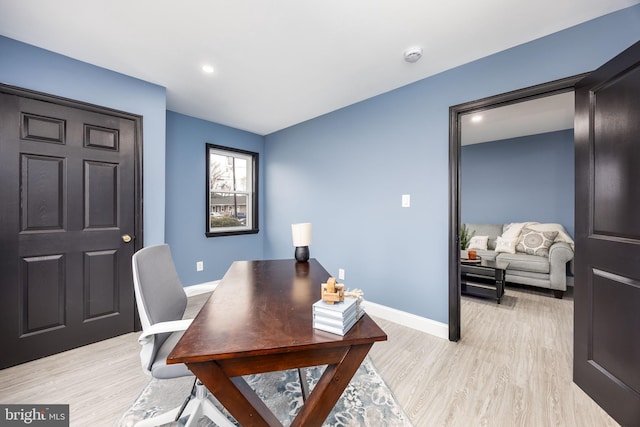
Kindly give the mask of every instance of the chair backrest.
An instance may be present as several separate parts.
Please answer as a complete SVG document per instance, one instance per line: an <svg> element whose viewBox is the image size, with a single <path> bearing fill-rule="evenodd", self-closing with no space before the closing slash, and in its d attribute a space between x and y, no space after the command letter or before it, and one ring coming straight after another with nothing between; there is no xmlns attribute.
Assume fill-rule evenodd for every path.
<svg viewBox="0 0 640 427"><path fill-rule="evenodd" d="M135 253L132 258L132 268L136 301L143 330L157 323L182 319L187 305L187 298L176 271L168 244L161 244L144 248ZM158 334L154 338L150 348L143 348L141 355L142 362L145 369L149 369L158 350L170 334Z"/></svg>

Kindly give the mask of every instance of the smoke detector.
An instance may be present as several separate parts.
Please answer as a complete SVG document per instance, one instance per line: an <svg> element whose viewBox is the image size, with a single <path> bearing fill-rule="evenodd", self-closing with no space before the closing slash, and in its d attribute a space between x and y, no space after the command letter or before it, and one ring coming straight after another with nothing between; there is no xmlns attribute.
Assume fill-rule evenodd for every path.
<svg viewBox="0 0 640 427"><path fill-rule="evenodd" d="M418 61L422 56L422 48L420 47L412 47L407 49L404 53L404 60L410 63L414 63Z"/></svg>

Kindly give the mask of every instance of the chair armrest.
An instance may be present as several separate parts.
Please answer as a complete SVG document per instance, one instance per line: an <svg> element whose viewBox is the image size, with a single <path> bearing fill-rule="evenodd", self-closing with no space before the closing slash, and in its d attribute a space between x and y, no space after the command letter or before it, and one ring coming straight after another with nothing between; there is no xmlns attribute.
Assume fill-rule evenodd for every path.
<svg viewBox="0 0 640 427"><path fill-rule="evenodd" d="M157 323L146 329L142 333L138 339L139 343L144 345L150 341L150 338L157 334L165 333L169 333L186 330L189 326L193 319L185 319L181 320L164 322Z"/></svg>
<svg viewBox="0 0 640 427"><path fill-rule="evenodd" d="M195 285L188 286L183 288L187 297L193 296L214 291L218 285L220 281L216 281Z"/></svg>

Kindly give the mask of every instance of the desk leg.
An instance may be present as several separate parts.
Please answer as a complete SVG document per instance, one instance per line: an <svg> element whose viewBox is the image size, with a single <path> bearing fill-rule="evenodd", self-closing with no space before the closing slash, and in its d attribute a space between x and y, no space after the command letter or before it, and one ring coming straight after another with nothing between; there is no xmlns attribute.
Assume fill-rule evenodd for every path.
<svg viewBox="0 0 640 427"><path fill-rule="evenodd" d="M351 346L346 353L342 360L337 364L327 366L322 376L316 385L298 414L291 424L291 427L302 427L321 426L337 402L350 381L366 356L373 344L371 343L361 345Z"/></svg>
<svg viewBox="0 0 640 427"><path fill-rule="evenodd" d="M266 405L248 385L242 377L229 378L216 362L203 362L199 363L187 363L188 367L242 426L270 427L281 426L280 422ZM373 343L352 346L346 349L339 363L328 365L320 379L306 400L290 427L320 427L324 422L371 348Z"/></svg>
<svg viewBox="0 0 640 427"><path fill-rule="evenodd" d="M305 368L298 368L298 374L301 388L301 392L303 401L304 403L308 397L310 393L309 388L309 386L306 379L306 375Z"/></svg>
<svg viewBox="0 0 640 427"><path fill-rule="evenodd" d="M215 362L186 364L189 368L205 385L209 390L219 401L234 417L242 426L270 427L283 425L271 411L249 386L242 377L237 377L229 378Z"/></svg>

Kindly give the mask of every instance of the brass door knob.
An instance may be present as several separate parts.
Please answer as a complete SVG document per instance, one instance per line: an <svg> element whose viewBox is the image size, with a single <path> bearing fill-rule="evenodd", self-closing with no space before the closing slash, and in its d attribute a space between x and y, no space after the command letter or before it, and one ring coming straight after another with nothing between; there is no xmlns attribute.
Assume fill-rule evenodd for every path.
<svg viewBox="0 0 640 427"><path fill-rule="evenodd" d="M122 236L122 241L126 243L127 243L131 242L132 238L130 235L126 234Z"/></svg>

